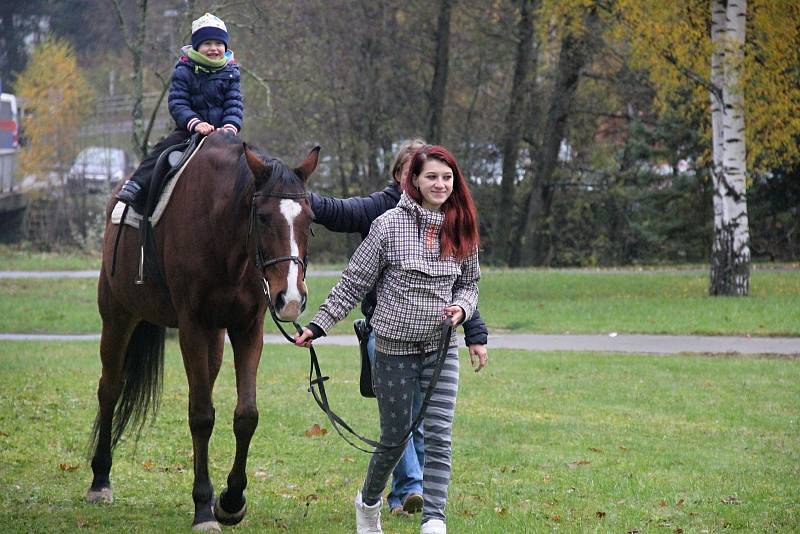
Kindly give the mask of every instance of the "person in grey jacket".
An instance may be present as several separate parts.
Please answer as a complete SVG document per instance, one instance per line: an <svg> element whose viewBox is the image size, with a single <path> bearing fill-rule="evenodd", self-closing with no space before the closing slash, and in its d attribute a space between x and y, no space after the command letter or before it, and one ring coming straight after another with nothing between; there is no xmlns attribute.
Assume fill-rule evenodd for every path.
<svg viewBox="0 0 800 534"><path fill-rule="evenodd" d="M436 350L446 315L457 325L471 316L477 304L479 277L477 212L466 182L451 154L441 146L425 146L414 153L397 207L376 218L368 235L356 251L336 284L311 321L295 339L297 346L310 346L313 339L324 335L359 303L374 286L377 292L377 303L371 320L377 338L373 382L379 409L382 443L397 443L411 423L413 392L418 385L423 393L432 387L430 405L436 408L427 412L423 421L426 460L423 475L422 534L446 534L445 511L451 470L451 436L459 372L457 342L453 331L439 380L430 384L436 360ZM372 455L362 489L357 493L355 501L357 532L362 533L380 533L381 496L391 472L403 453L403 447L381 449ZM472 363L478 371L486 364L485 358L479 358Z"/></svg>
<svg viewBox="0 0 800 534"><path fill-rule="evenodd" d="M311 206L315 216L315 222L334 232L358 233L365 239L374 220L385 212L396 206L401 195L400 182L403 175L407 173L411 158L417 150L426 144L422 139L415 139L402 143L398 149L392 165L392 181L381 191L377 191L367 196L342 199L309 193ZM387 496L388 509L394 514L410 514L422 511L422 470L424 462L423 428L417 428L392 474L391 488ZM476 307L471 318L463 323L465 342L472 358L486 359L488 334L486 325ZM367 321L357 321L359 329L363 328L366 332L366 347L371 364L375 359L375 333L369 324L376 304L376 292L374 288L362 301L361 308ZM413 397L412 418L417 417L422 401L418 390Z"/></svg>

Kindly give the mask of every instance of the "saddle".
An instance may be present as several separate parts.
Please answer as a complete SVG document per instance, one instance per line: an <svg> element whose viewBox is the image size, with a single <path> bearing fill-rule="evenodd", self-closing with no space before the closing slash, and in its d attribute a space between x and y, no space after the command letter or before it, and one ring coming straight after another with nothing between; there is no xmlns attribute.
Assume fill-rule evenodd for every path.
<svg viewBox="0 0 800 534"><path fill-rule="evenodd" d="M152 238L152 228L158 221L165 208L177 180L182 170L202 144L205 137L195 133L185 141L167 148L159 157L154 168L146 201L144 207L137 206L132 209L128 206L118 202L111 215L112 224L126 224L138 228L140 233L140 252L138 276L136 280L137 285L143 284L145 276L145 269L156 276L159 280L163 279L160 269L154 257L155 244ZM121 232L116 237L112 265L112 275L114 275L117 249Z"/></svg>

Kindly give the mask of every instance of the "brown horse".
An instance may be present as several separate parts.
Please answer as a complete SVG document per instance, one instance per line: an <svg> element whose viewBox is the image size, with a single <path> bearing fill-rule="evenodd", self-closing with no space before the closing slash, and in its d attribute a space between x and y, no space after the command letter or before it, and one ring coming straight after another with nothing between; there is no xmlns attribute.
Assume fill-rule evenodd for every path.
<svg viewBox="0 0 800 534"><path fill-rule="evenodd" d="M278 159L266 159L231 134L216 132L211 134L186 166L153 233L157 268L142 285L137 285L140 234L135 228L110 222L114 200L108 204L102 267L98 287L98 304L103 323L100 345L102 372L98 389L99 408L91 440L93 480L86 497L89 502L112 502L110 476L113 450L129 422L139 434L145 419L156 412L161 390L165 327L176 327L189 387L189 424L192 436L194 464L194 530L219 532L221 524L237 524L245 514L246 463L249 445L257 425L256 376L263 343L263 323L268 298L280 320L296 320L306 303L305 262L308 231L313 217L306 194L306 180L317 166L319 146L312 150L298 168L291 169ZM211 394L221 366L226 330L233 349L238 397L233 422L236 445L235 457L226 485L216 502L208 471L208 445L216 417Z"/></svg>

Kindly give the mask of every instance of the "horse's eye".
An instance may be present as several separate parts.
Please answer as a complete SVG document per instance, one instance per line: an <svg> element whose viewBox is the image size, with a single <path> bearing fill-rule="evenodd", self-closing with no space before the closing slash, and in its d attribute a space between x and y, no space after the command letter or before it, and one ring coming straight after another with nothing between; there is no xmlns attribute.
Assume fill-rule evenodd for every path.
<svg viewBox="0 0 800 534"><path fill-rule="evenodd" d="M270 215L268 214L259 213L258 216L259 223L263 225L268 225L270 221Z"/></svg>

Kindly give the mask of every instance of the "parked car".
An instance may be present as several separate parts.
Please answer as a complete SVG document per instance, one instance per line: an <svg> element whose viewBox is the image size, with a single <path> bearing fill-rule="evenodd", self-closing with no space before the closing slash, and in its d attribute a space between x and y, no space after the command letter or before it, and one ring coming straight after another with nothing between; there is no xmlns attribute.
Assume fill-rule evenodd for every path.
<svg viewBox="0 0 800 534"><path fill-rule="evenodd" d="M135 167L134 163L128 154L122 149L107 147L90 146L84 149L78 154L68 174L69 180L83 180L92 183L115 183L123 179L131 173Z"/></svg>

